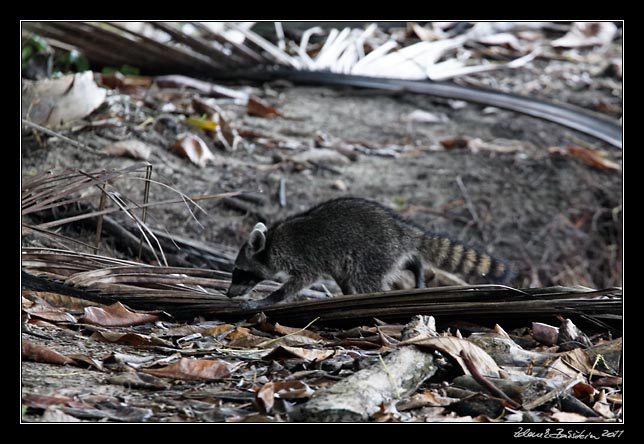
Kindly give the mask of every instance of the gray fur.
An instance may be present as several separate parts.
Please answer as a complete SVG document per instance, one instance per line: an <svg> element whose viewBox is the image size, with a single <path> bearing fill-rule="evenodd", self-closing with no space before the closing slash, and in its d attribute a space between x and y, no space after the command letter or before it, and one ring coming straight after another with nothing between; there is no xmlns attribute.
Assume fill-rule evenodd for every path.
<svg viewBox="0 0 644 444"><path fill-rule="evenodd" d="M280 273L288 276L283 286L256 305L269 305L292 297L324 276L330 276L337 282L344 294L379 292L389 290L401 270L411 270L417 287L424 287L423 264L427 263L451 271L467 271L471 274L489 268L488 279L499 281L507 279L510 271L505 264L477 250L439 235L428 233L378 203L358 198L340 198L325 202L303 213L290 217L268 229L262 224L257 224L238 254L228 295L232 297L247 293L261 280L273 279Z"/></svg>

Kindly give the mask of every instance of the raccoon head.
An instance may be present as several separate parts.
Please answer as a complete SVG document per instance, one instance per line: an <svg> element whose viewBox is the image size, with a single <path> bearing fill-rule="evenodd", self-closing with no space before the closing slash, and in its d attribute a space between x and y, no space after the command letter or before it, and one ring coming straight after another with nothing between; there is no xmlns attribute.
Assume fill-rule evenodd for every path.
<svg viewBox="0 0 644 444"><path fill-rule="evenodd" d="M251 232L248 241L241 248L235 261L232 276L232 281L227 293L227 297L234 297L246 294L258 283L264 280L271 278L272 274L269 268L266 264L266 238L267 228L262 222L256 224Z"/></svg>

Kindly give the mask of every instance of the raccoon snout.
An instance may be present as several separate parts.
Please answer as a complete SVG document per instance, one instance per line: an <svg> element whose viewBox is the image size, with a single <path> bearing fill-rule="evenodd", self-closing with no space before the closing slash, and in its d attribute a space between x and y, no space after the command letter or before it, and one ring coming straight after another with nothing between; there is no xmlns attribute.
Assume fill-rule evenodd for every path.
<svg viewBox="0 0 644 444"><path fill-rule="evenodd" d="M248 293L252 288L252 286L235 284L231 284L226 294L229 298L231 298L244 295Z"/></svg>

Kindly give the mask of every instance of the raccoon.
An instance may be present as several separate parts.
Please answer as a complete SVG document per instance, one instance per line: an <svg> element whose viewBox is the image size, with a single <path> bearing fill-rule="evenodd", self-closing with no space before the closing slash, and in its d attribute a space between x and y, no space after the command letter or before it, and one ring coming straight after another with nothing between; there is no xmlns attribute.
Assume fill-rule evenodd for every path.
<svg viewBox="0 0 644 444"><path fill-rule="evenodd" d="M325 202L275 224L269 229L262 223L258 223L251 232L248 240L241 248L236 259L227 296L234 297L248 293L256 284L264 280L286 277L284 284L265 299L247 304L253 307L269 305L289 299L324 276L330 276L336 281L344 294L368 293L390 290L401 270L412 271L417 289L425 287L424 264L466 275L478 275L493 283L506 283L511 276L511 270L506 263L474 248L440 235L428 232L406 220L393 211L375 202L359 198L345 197Z"/></svg>

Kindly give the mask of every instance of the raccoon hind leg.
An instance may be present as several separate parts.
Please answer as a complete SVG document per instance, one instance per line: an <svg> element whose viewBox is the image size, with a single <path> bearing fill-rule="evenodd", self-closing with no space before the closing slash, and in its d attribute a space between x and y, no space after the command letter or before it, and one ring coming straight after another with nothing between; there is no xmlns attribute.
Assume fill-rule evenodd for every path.
<svg viewBox="0 0 644 444"><path fill-rule="evenodd" d="M350 279L344 279L342 280L336 281L340 287L344 295L355 294L357 293L356 289L353 283Z"/></svg>
<svg viewBox="0 0 644 444"><path fill-rule="evenodd" d="M412 255L406 262L403 268L405 270L411 271L413 273L415 281L415 288L425 288L425 283L424 268L421 257L417 255Z"/></svg>

